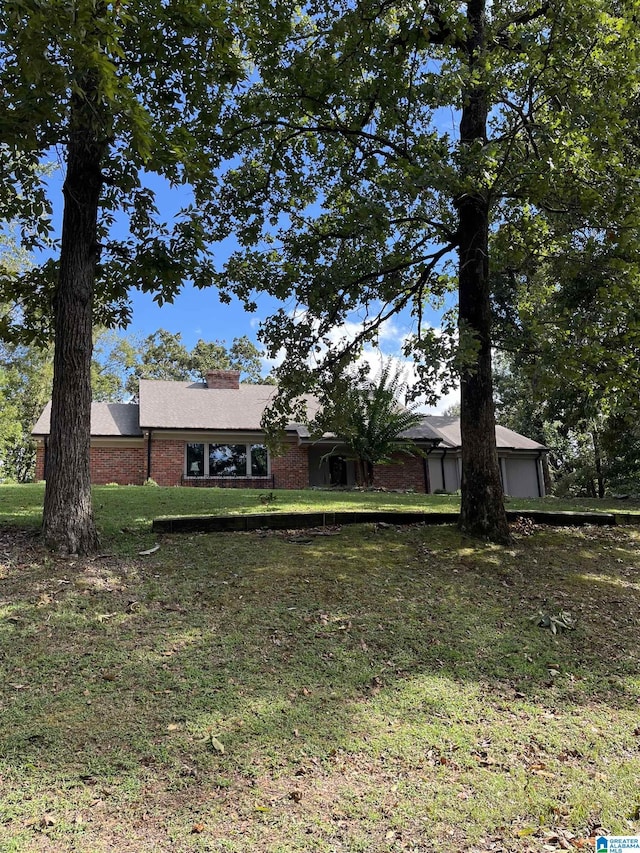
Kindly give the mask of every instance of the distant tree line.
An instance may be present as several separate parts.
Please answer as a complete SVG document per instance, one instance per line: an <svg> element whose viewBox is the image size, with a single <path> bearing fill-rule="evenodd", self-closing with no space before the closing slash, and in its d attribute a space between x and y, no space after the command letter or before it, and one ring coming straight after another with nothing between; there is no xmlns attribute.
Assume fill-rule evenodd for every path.
<svg viewBox="0 0 640 853"><path fill-rule="evenodd" d="M556 494L602 497L606 494L640 494L640 337L640 307L637 296L640 283L640 268L636 249L627 245L632 229L622 229L624 240L614 242L612 234L598 239L560 239L550 245L543 259L524 256L513 270L494 281L496 331L502 348L495 367L496 415L500 422L547 445L552 490Z"/></svg>

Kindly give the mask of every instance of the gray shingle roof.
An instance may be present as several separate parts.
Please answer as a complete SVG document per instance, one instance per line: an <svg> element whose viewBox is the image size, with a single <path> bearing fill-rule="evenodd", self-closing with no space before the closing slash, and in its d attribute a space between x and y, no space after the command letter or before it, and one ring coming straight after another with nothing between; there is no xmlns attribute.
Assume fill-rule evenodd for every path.
<svg viewBox="0 0 640 853"><path fill-rule="evenodd" d="M425 421L441 438L443 445L447 447L461 447L461 438L460 421L459 417L439 416L426 416ZM498 449L535 450L546 450L545 446L505 427L496 425L496 441Z"/></svg>
<svg viewBox="0 0 640 853"><path fill-rule="evenodd" d="M98 437L125 436L141 436L142 432L139 425L139 405L128 403L104 403L98 402L91 405L91 435ZM51 403L48 403L42 413L32 431L32 435L49 435L50 428Z"/></svg>
<svg viewBox="0 0 640 853"><path fill-rule="evenodd" d="M276 394L276 386L242 384L236 389L210 389L203 383L180 382L157 380L140 380L139 405L128 403L93 403L91 411L91 434L96 437L141 436L144 428L181 430L260 431L263 411ZM425 441L440 442L440 446L458 449L461 445L460 421L458 417L438 416L424 416L422 423L403 433L403 437ZM496 426L496 439L498 448L520 450L546 450L545 446L502 426ZM49 434L51 404L49 402L31 432L36 436ZM309 430L304 424L290 424L288 428L295 431L302 440L309 439ZM312 397L306 396L308 412L310 418L317 413L318 404Z"/></svg>
<svg viewBox="0 0 640 853"><path fill-rule="evenodd" d="M203 383L180 382L157 380L141 380L139 388L140 412L140 424L142 428L203 430L248 431L260 430L263 412L277 392L276 386L242 384L236 389L226 389L209 388ZM310 417L314 415L317 409L310 398L306 398Z"/></svg>
<svg viewBox="0 0 640 853"><path fill-rule="evenodd" d="M425 418L421 423L401 433L402 437L416 441L425 440L435 442L439 442L443 439L440 434Z"/></svg>

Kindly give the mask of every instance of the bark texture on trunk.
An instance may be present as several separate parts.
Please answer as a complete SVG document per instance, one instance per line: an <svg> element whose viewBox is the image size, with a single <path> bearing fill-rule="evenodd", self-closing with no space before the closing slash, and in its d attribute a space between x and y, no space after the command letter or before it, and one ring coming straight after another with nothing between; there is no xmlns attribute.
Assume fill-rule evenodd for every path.
<svg viewBox="0 0 640 853"><path fill-rule="evenodd" d="M71 554L88 554L98 549L98 538L92 510L90 480L90 427L91 391L92 321L96 265L98 257L97 219L102 180L101 167L106 145L96 139L87 102L76 99L71 108L70 135L67 147L67 171L63 189L64 205L60 270L54 305L55 329L54 373L43 521L43 530L47 546Z"/></svg>
<svg viewBox="0 0 640 853"><path fill-rule="evenodd" d="M594 460L596 473L597 489L597 495L600 499L604 498L606 490L603 470L601 446L599 432L595 425L592 430L592 438L594 453Z"/></svg>
<svg viewBox="0 0 640 853"><path fill-rule="evenodd" d="M476 189L468 189L457 198L459 250L459 318L461 342L472 340L477 352L472 365L463 367L461 385L462 479L460 525L462 531L498 542L508 542L510 538L496 448L491 355L491 310L488 253L489 215L489 198L479 179L473 180L473 157L466 158L471 146L486 142L486 130L489 107L486 89L482 84L470 84L463 105L460 128L460 138L462 169L468 188L477 183ZM467 43L470 77L482 61L485 44L485 0L470 0L468 7L469 36Z"/></svg>

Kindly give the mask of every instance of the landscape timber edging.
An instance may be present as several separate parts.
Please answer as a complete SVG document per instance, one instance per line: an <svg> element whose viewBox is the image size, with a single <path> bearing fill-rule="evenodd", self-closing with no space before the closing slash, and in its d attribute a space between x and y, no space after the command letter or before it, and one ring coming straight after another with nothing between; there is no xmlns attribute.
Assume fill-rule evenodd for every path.
<svg viewBox="0 0 640 853"><path fill-rule="evenodd" d="M261 529L299 529L363 523L383 523L395 525L403 525L423 523L429 525L455 523L459 516L458 512L448 511L435 512L353 511L336 512L278 513L193 517L160 518L153 521L153 531L159 533L216 532L245 532ZM616 526L617 516L611 513L577 512L537 510L507 510L507 516L510 523L520 518L529 519L535 523L556 526L580 526L590 524L602 526Z"/></svg>

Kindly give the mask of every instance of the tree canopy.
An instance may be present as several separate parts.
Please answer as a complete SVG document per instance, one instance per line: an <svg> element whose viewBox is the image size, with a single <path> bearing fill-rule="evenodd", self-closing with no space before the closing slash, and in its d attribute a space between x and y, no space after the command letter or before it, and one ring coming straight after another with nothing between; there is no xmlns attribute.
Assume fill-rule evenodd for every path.
<svg viewBox="0 0 640 853"><path fill-rule="evenodd" d="M92 328L98 321L110 325L128 320L128 287L152 291L159 302L172 298L187 278L198 287L210 285L213 268L210 234L214 230L203 202L212 196L220 153L216 144L218 116L226 94L244 75L242 51L251 41L252 27L261 32L259 3L250 16L221 0L132 0L126 4L77 0L63 5L52 0L7 0L0 8L0 161L3 177L0 193L0 219L17 223L24 248L47 251L50 258L19 277L1 269L2 301L21 304L21 334L46 336L53 325L55 345L51 430L43 524L46 542L69 552L88 552L98 546L90 499L89 456ZM192 198L170 220L156 205L154 174L168 187L188 185ZM64 203L60 243L53 227L60 214L42 163L56 155L63 161Z"/></svg>
<svg viewBox="0 0 640 853"><path fill-rule="evenodd" d="M502 541L508 537L495 450L491 376L492 310L490 274L511 267L514 257L545 245L551 222L562 221L568 234L601 232L609 212L620 222L638 201L629 143L636 89L638 35L634 4L591 0L558 4L535 0L404 3L345 2L304 5L292 22L288 40L261 66L258 78L225 113L227 137L244 152L216 199L245 247L233 256L217 282L246 298L254 291L266 291L286 303L262 326L262 339L272 357L284 346L287 355L278 373L284 393L293 397L303 388L328 387L365 340L374 340L383 322L402 310L412 311L416 333L406 341L406 352L417 359L422 380L415 390L431 394L447 368L460 378L463 451L462 527ZM423 323L426 303L439 304L453 286L458 292L457 314L440 336ZM335 327L358 320L362 333L335 344Z"/></svg>
<svg viewBox="0 0 640 853"><path fill-rule="evenodd" d="M103 365L105 378L114 377L118 384L117 390L112 390L108 399L115 400L137 397L139 379L160 379L178 381L204 381L206 373L209 369L239 370L241 382L257 384L271 381L261 376L262 366L260 350L245 336L235 338L229 347L222 341L206 341L200 338L190 351L183 342L181 334L160 329L143 339L117 334L103 336L98 340L99 354L97 361Z"/></svg>

